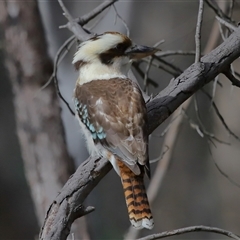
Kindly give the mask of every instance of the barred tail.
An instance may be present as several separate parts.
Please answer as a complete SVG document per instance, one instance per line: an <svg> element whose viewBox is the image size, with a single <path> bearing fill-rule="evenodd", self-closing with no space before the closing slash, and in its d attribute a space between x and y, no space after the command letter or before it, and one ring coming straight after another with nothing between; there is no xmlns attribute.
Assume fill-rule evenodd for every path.
<svg viewBox="0 0 240 240"><path fill-rule="evenodd" d="M153 228L154 224L149 204L144 184L143 177L144 173L139 174L141 175L136 175L125 165L122 162L118 161L118 164L123 187L130 221L133 227L140 229L144 228L151 229Z"/></svg>

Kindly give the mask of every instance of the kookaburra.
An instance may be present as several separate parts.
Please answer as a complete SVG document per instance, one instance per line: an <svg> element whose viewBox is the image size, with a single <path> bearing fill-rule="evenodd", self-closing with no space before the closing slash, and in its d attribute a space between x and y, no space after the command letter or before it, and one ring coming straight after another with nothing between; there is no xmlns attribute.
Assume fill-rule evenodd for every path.
<svg viewBox="0 0 240 240"><path fill-rule="evenodd" d="M146 193L143 179L145 173L150 176L148 149L147 114L144 99L137 84L128 78L128 72L133 60L151 55L155 53L157 49L145 46L135 45L128 37L117 32L106 32L90 39L80 44L79 48L74 56L73 63L79 72L79 76L77 80L74 92L74 96L76 115L86 138L88 149L91 155L102 156L109 160L118 174L121 178L130 220L131 224L136 228L145 228L152 229L154 224Z"/></svg>

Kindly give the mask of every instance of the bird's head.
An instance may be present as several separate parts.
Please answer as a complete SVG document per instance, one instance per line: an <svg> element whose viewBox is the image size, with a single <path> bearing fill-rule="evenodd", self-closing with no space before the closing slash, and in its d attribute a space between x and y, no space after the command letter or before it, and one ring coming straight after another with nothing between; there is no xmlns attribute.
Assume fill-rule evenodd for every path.
<svg viewBox="0 0 240 240"><path fill-rule="evenodd" d="M98 79L102 79L107 76L108 78L115 77L115 75L124 75L126 76L130 68L131 64L134 59L139 59L153 54L159 49L134 44L128 37L124 35L117 32L107 32L96 36L80 44L79 48L75 55L72 63L75 65L76 69L80 71L80 76L82 79L88 75L89 80L84 80L84 82L93 80L95 80L91 78L97 77Z"/></svg>

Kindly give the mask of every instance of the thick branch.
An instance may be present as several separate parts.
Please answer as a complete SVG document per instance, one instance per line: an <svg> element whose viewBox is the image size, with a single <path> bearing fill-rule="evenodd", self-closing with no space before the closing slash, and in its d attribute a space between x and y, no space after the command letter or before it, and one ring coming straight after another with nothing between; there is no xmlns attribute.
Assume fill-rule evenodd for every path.
<svg viewBox="0 0 240 240"><path fill-rule="evenodd" d="M208 83L231 64L234 60L240 56L240 26L235 32L218 47L200 59L202 62L192 65L187 69L177 78L171 81L168 86L149 102L147 104L149 124L148 129L150 134L155 129L167 118L187 99L202 87ZM49 210L46 217L41 236L41 239L59 239L58 236L67 236L71 222L82 214L76 214L76 209L81 208L85 199L92 190L104 176L108 173L112 166L104 159L99 159L89 158L80 166L75 174L70 178L54 201ZM59 221L59 215L64 221ZM58 233L55 235L50 235L54 232ZM63 209L67 208L67 212Z"/></svg>

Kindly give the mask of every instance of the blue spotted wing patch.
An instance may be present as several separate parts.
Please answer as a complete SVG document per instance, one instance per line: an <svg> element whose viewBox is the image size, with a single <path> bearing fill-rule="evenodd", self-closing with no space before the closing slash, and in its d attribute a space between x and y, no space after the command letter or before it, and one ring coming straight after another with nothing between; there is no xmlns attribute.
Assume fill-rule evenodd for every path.
<svg viewBox="0 0 240 240"><path fill-rule="evenodd" d="M76 98L74 99L75 107L76 111L80 119L91 133L93 139L96 140L103 140L106 138L106 134L101 126L96 122L92 122L92 120L91 116L88 111L87 105L82 103Z"/></svg>

